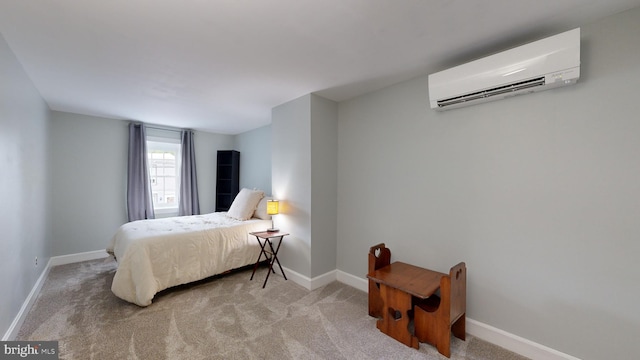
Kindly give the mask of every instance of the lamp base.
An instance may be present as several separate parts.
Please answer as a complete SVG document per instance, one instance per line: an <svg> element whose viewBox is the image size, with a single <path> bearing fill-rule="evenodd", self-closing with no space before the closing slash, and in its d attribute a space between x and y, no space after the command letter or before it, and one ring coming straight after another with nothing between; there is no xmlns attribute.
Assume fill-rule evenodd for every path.
<svg viewBox="0 0 640 360"><path fill-rule="evenodd" d="M275 228L270 228L265 231L270 232L276 232L280 230L276 228Z"/></svg>

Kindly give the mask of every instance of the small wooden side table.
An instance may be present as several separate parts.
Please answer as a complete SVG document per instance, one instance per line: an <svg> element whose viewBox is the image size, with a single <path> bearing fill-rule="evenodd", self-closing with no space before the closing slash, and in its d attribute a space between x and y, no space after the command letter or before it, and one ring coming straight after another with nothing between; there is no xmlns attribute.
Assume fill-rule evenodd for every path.
<svg viewBox="0 0 640 360"><path fill-rule="evenodd" d="M265 287L271 272L275 272L273 268L274 263L277 263L284 278L288 280L284 272L277 256L280 247L285 236L290 234L278 231L273 232L265 231L260 232L253 232L249 234L255 236L261 247L261 252L257 261L255 264L250 280L252 280L263 255L265 256L265 260L269 260L269 269L263 285L263 289ZM274 250L273 242L277 240L277 245ZM272 239L278 239L276 240L270 240Z"/></svg>

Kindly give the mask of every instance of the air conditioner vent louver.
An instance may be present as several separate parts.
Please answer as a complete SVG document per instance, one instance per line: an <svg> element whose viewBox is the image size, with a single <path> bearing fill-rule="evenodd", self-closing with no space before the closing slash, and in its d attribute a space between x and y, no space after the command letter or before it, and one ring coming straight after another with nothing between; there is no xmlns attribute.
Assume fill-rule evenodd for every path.
<svg viewBox="0 0 640 360"><path fill-rule="evenodd" d="M580 76L580 28L572 30L520 46L428 75L428 79L430 108L442 111L508 98L516 95L527 94L575 84Z"/></svg>
<svg viewBox="0 0 640 360"><path fill-rule="evenodd" d="M493 96L510 93L526 89L545 85L545 77L543 76L537 78L506 85L488 89L447 99L437 101L438 107L444 107L469 101L476 100Z"/></svg>

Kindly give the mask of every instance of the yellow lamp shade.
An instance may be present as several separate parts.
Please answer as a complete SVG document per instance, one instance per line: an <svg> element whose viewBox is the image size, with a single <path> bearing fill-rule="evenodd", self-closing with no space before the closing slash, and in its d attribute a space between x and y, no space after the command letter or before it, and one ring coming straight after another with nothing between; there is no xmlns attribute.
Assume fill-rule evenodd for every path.
<svg viewBox="0 0 640 360"><path fill-rule="evenodd" d="M275 215L279 213L279 201L277 200L268 200L267 205L267 214L270 215Z"/></svg>

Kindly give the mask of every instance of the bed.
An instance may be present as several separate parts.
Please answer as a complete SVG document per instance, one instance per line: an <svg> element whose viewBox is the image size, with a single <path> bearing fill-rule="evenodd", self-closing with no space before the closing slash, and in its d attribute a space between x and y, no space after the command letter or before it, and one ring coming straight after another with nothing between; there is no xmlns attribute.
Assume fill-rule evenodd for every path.
<svg viewBox="0 0 640 360"><path fill-rule="evenodd" d="M243 200L239 193L228 212L218 212L200 215L134 221L123 225L116 232L106 250L115 257L118 264L111 288L113 293L120 298L143 307L150 305L155 294L167 288L196 281L234 269L255 263L260 253L259 243L248 233L256 231L263 231L271 226L271 221L267 219L265 202L265 215L260 217L260 211L256 210L265 201L260 201L264 195L257 200L258 205L249 206L240 216L234 207L236 200Z"/></svg>

